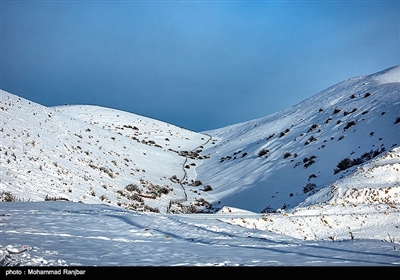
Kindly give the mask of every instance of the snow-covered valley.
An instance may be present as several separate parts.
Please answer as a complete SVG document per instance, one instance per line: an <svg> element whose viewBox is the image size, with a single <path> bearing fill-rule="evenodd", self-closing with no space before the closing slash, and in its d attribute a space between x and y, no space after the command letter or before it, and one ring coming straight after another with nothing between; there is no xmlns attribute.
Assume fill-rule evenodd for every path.
<svg viewBox="0 0 400 280"><path fill-rule="evenodd" d="M232 266L243 265L398 265L400 261L399 245L400 229L400 67L396 66L371 75L349 78L283 111L264 117L210 131L195 132L154 119L115 109L89 105L68 105L46 107L1 90L0 110L1 118L1 171L0 192L1 232L0 249L3 254L3 264L38 265L139 265ZM31 248L11 260L10 253L24 245Z"/></svg>

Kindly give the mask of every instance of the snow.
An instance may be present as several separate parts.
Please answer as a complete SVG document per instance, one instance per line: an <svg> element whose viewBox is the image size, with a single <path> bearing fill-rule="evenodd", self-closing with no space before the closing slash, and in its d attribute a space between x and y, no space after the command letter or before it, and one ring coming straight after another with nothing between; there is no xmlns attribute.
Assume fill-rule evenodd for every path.
<svg viewBox="0 0 400 280"><path fill-rule="evenodd" d="M258 229L224 221L231 219L229 214L165 214L133 212L110 206L57 201L59 202L19 202L2 204L2 243L12 244L13 248L18 248L25 244L29 246L29 251L15 259L23 266L199 266L278 266L286 265L325 266L384 266L400 264L399 244L390 242L388 234L381 239L366 239L354 228L355 240L328 241L304 240L289 235L301 223L309 223L304 229L315 230L315 234L320 234L320 229L329 228L317 221L324 217L333 224L337 216L299 215L296 221L280 215L271 216L278 224L273 226L284 232L274 232L266 228ZM262 214L249 214L238 211L231 216L262 227L264 222ZM351 217L343 217L340 222L349 222ZM1 246L0 250L5 251L5 246Z"/></svg>
<svg viewBox="0 0 400 280"><path fill-rule="evenodd" d="M200 133L190 131L161 121L115 109L88 105L69 105L46 107L1 90L0 110L1 118L0 236L0 263L4 266L205 266L397 266L400 262L400 172L400 67L396 66L371 75L349 78L281 112L262 118ZM348 164L338 164L347 158Z"/></svg>

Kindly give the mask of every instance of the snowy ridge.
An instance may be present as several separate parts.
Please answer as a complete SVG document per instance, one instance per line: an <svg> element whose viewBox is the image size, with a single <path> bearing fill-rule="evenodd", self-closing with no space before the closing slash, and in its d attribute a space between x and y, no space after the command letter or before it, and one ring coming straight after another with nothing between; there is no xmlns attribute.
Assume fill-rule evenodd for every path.
<svg viewBox="0 0 400 280"><path fill-rule="evenodd" d="M1 147L0 208L2 225L0 251L2 265L170 265L256 265L329 264L398 264L400 231L400 67L396 66L374 74L351 78L335 85L285 110L262 118L199 133L146 117L110 108L88 105L66 105L49 108L1 90L0 111ZM344 253L337 259L329 259L312 250L319 245L306 242L357 241L353 243L324 245L329 254ZM285 248L279 252L293 253L292 246L302 258L281 259L274 248ZM17 256L8 255L27 243L31 248ZM221 262L220 248L225 248L226 256L240 255ZM83 250L73 243L78 239L89 245ZM372 253L357 255L361 248L368 248ZM72 248L81 255L78 260L68 251ZM66 247L58 245L54 240L62 239ZM43 236L49 237L47 244L41 244ZM267 254L260 257L259 249L266 250ZM106 258L92 257L100 252ZM132 260L132 251L139 252ZM180 257L170 258L171 252Z"/></svg>

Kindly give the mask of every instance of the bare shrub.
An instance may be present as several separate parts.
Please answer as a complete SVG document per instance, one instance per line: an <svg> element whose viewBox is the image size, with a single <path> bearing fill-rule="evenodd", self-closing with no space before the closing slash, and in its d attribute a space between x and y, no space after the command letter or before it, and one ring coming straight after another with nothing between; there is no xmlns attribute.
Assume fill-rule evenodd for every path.
<svg viewBox="0 0 400 280"><path fill-rule="evenodd" d="M45 200L46 201L70 201L69 199L61 197L52 197L48 195L46 195Z"/></svg>
<svg viewBox="0 0 400 280"><path fill-rule="evenodd" d="M125 188L127 191L141 193L141 191L137 185L135 184L130 184L125 187Z"/></svg>
<svg viewBox="0 0 400 280"><path fill-rule="evenodd" d="M12 192L7 191L3 191L1 195L0 196L0 201L3 202L17 202L18 200L15 196L10 193Z"/></svg>
<svg viewBox="0 0 400 280"><path fill-rule="evenodd" d="M355 121L351 121L349 122L344 126L344 130L346 130L351 127L355 125L357 123Z"/></svg>
<svg viewBox="0 0 400 280"><path fill-rule="evenodd" d="M319 127L319 125L317 124L313 124L310 128L309 126L308 132L311 132Z"/></svg>
<svg viewBox="0 0 400 280"><path fill-rule="evenodd" d="M311 143L312 142L316 141L318 139L316 137L312 136L310 137L309 137L307 141L306 140L305 145L307 145Z"/></svg>
<svg viewBox="0 0 400 280"><path fill-rule="evenodd" d="M167 186L154 185L150 183L147 185L148 191L147 189L146 193L155 197L160 197L164 194L168 194L170 190Z"/></svg>
<svg viewBox="0 0 400 280"><path fill-rule="evenodd" d="M304 167L307 168L314 163L315 163L315 160L313 160L317 157L314 155L312 156L308 159L309 158L305 158L304 157L303 162L305 162Z"/></svg>
<svg viewBox="0 0 400 280"><path fill-rule="evenodd" d="M291 156L291 153L290 152L286 152L284 155L284 158L287 158Z"/></svg>
<svg viewBox="0 0 400 280"><path fill-rule="evenodd" d="M268 154L269 150L267 149L263 149L258 152L258 157L261 157L267 154Z"/></svg>
<svg viewBox="0 0 400 280"><path fill-rule="evenodd" d="M353 166L361 164L375 157L385 151L385 147L383 147L379 150L372 150L361 155L360 157L352 159L348 158L348 157L344 159L339 162L334 170L334 174L336 174Z"/></svg>
<svg viewBox="0 0 400 280"><path fill-rule="evenodd" d="M306 193L313 191L315 189L316 185L315 183L307 183L303 188L303 192Z"/></svg>
<svg viewBox="0 0 400 280"><path fill-rule="evenodd" d="M269 135L266 139L267 140L268 140L276 135L274 134L276 133L273 133Z"/></svg>
<svg viewBox="0 0 400 280"><path fill-rule="evenodd" d="M198 186L202 185L202 182L200 180L196 180L195 182L194 180L193 186Z"/></svg>
<svg viewBox="0 0 400 280"><path fill-rule="evenodd" d="M100 196L100 200L103 201L108 202L106 203L111 203L110 199L105 195L104 194Z"/></svg>

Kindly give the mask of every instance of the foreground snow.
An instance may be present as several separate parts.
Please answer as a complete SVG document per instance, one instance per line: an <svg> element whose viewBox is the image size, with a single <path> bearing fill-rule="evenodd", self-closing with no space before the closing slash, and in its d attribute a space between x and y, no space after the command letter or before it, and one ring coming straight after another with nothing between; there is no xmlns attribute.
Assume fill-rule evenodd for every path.
<svg viewBox="0 0 400 280"><path fill-rule="evenodd" d="M236 218L255 222L263 219L262 215L231 209L231 212L214 214L163 214L134 212L103 205L92 205L69 202L17 202L13 203L1 203L1 244L0 249L3 256L9 251L21 249L25 245L29 246L29 251L19 254L10 255L14 260L8 259L6 264L26 266L288 266L400 266L400 246L398 239L393 242L389 235L380 239L365 239L354 232L355 238L340 241L302 240L290 236L293 229L286 226L287 231L280 234L233 225L224 221ZM307 227L311 230L320 228L319 223L310 223ZM303 221L312 216L302 213ZM270 218L277 220L279 225L280 214Z"/></svg>

